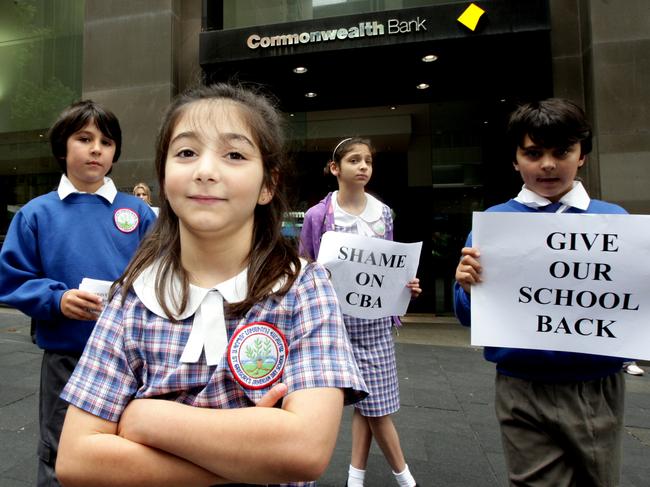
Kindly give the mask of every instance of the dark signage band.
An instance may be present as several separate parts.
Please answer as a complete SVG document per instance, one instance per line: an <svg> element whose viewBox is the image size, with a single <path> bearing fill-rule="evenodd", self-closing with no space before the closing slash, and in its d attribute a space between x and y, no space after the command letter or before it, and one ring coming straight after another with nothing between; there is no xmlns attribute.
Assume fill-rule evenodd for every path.
<svg viewBox="0 0 650 487"><path fill-rule="evenodd" d="M302 54L326 51L439 40L550 29L548 0L493 0L489 2L481 2L487 11L488 20L475 33L463 27L456 20L468 5L463 3L395 10L288 23L204 32L200 34L200 65L267 57Z"/></svg>

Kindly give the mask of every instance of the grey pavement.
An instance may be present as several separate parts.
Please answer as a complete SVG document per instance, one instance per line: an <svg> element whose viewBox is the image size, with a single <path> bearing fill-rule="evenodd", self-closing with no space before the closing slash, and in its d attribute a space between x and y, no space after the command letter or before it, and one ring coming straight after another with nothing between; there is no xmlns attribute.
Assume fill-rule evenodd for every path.
<svg viewBox="0 0 650 487"><path fill-rule="evenodd" d="M402 408L394 417L408 464L420 486L485 487L506 485L505 466L493 405L494 366L483 359L481 349L469 346L469 333L452 318L433 318L425 316L409 316L396 339ZM29 341L29 319L14 310L0 307L0 487L22 487L36 485L37 402L41 352ZM627 386L625 427L621 487L644 487L650 484L650 363L639 363L649 370L643 377L626 376ZM342 487L345 483L349 461L351 408L346 408L336 448L330 466L319 482L322 487ZM395 486L391 471L377 447L373 445L368 465L366 485L372 487Z"/></svg>

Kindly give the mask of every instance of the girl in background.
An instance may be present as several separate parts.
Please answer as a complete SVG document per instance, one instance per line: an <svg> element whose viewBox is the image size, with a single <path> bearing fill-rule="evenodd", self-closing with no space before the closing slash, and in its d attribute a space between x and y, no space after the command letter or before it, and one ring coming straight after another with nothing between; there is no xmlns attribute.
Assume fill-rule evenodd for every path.
<svg viewBox="0 0 650 487"><path fill-rule="evenodd" d="M150 205L152 204L151 197L151 191L148 185L143 182L139 182L134 186L133 191L133 195L141 199Z"/></svg>
<svg viewBox="0 0 650 487"><path fill-rule="evenodd" d="M133 191L133 195L141 199L147 203L151 208L153 212L157 215L159 214L159 207L152 207L151 191L150 187L144 182L139 182L134 186Z"/></svg>
<svg viewBox="0 0 650 487"><path fill-rule="evenodd" d="M413 487L416 483L405 461L398 435L390 415L400 409L399 389L392 332L393 320L389 317L371 320L355 318L345 315L344 319L353 348L354 354L370 392L366 399L356 404L352 422L352 455L347 483L348 487L363 487L368 456L373 436L392 469L399 486ZM355 137L342 140L335 148L325 171L337 177L339 190L329 194L319 203L307 211L301 233L301 254L316 260L322 235L331 230L393 240L393 225L390 207L365 192L365 187L371 178L373 170L373 149L369 140ZM420 294L419 280L416 278L406 284L415 298Z"/></svg>
<svg viewBox="0 0 650 487"><path fill-rule="evenodd" d="M162 197L159 221L124 273L62 397L69 403L56 472L66 486L109 485L207 485L230 483L309 485L325 471L334 448L344 403L364 398L366 388L356 366L333 289L322 266L300 260L294 247L280 235L282 216L286 208L283 181L285 167L281 116L266 98L244 88L222 84L197 89L177 98L168 109L158 136L156 166ZM285 392L280 407L250 407L273 405Z"/></svg>

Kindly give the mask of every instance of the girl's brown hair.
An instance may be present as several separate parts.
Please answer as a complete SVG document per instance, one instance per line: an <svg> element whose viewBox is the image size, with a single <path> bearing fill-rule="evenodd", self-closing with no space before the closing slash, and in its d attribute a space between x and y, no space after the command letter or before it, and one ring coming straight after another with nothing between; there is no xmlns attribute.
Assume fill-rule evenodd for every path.
<svg viewBox="0 0 650 487"><path fill-rule="evenodd" d="M332 162L339 166L344 157L351 151L353 146L359 144L366 145L373 155L375 151L373 145L369 139L359 137L351 137L341 140L334 149L332 153L332 158L327 163L324 169L324 174L327 175L333 174L331 172L330 166Z"/></svg>
<svg viewBox="0 0 650 487"><path fill-rule="evenodd" d="M164 193L165 165L171 137L174 129L181 117L194 102L223 100L236 103L250 128L263 160L263 184L273 195L271 202L265 205L257 205L254 211L253 238L251 250L248 256L248 294L244 301L229 306L228 312L232 315L241 316L256 303L273 293L273 289L277 282L283 282L282 287L274 293L281 296L288 291L297 277L300 267L297 249L281 233L282 218L288 207L283 175L287 172L288 159L284 147L284 121L270 98L257 91L243 86L221 83L192 89L176 97L167 110L158 133L155 162L160 192L160 212L154 228L144 240L122 276L117 280L114 286L121 285L123 301L138 276L156 261L160 262L155 284L157 299L170 320L174 321L170 305L179 313L187 306L189 290L189 275L181 264L179 222ZM174 303L168 303L164 290L176 275L182 284L180 296L173 296Z"/></svg>

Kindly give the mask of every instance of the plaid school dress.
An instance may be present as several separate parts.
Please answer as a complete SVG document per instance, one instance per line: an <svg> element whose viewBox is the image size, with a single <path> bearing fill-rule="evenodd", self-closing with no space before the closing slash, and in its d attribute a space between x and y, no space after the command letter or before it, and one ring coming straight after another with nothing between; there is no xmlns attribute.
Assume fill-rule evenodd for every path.
<svg viewBox="0 0 650 487"><path fill-rule="evenodd" d="M253 306L242 319L226 318L225 323L230 343L228 349L214 366L209 364L203 352L195 363L184 363L181 358L193 328L194 309L187 310L180 317L180 323L174 324L162 314L158 306L147 307L142 301L150 302L151 296L140 296L131 290L122 305L119 290L99 319L81 360L61 396L64 400L89 413L112 422L118 422L123 411L131 400L142 398L162 398L202 408L239 408L252 406L273 386L270 382L262 387L246 387L230 358L233 344L246 326L262 322L273 325L285 338L288 351L281 381L287 385L289 392L316 387L334 387L344 390L346 405L359 400L366 396L366 387L355 363L334 291L321 264L312 263L306 265L289 292L279 299L270 296ZM292 482L286 486L314 486L315 482ZM223 289L226 299L240 286L235 284L230 291Z"/></svg>
<svg viewBox="0 0 650 487"><path fill-rule="evenodd" d="M378 417L392 414L399 410L400 400L394 345L392 333L393 318L369 319L358 318L343 314L355 358L369 391L368 397L354 405L363 416ZM390 207L368 194L366 208L362 214L357 216L347 214L336 204L336 192L331 197L331 204L334 217L334 231L360 234L371 237L389 239L393 232L393 223Z"/></svg>

